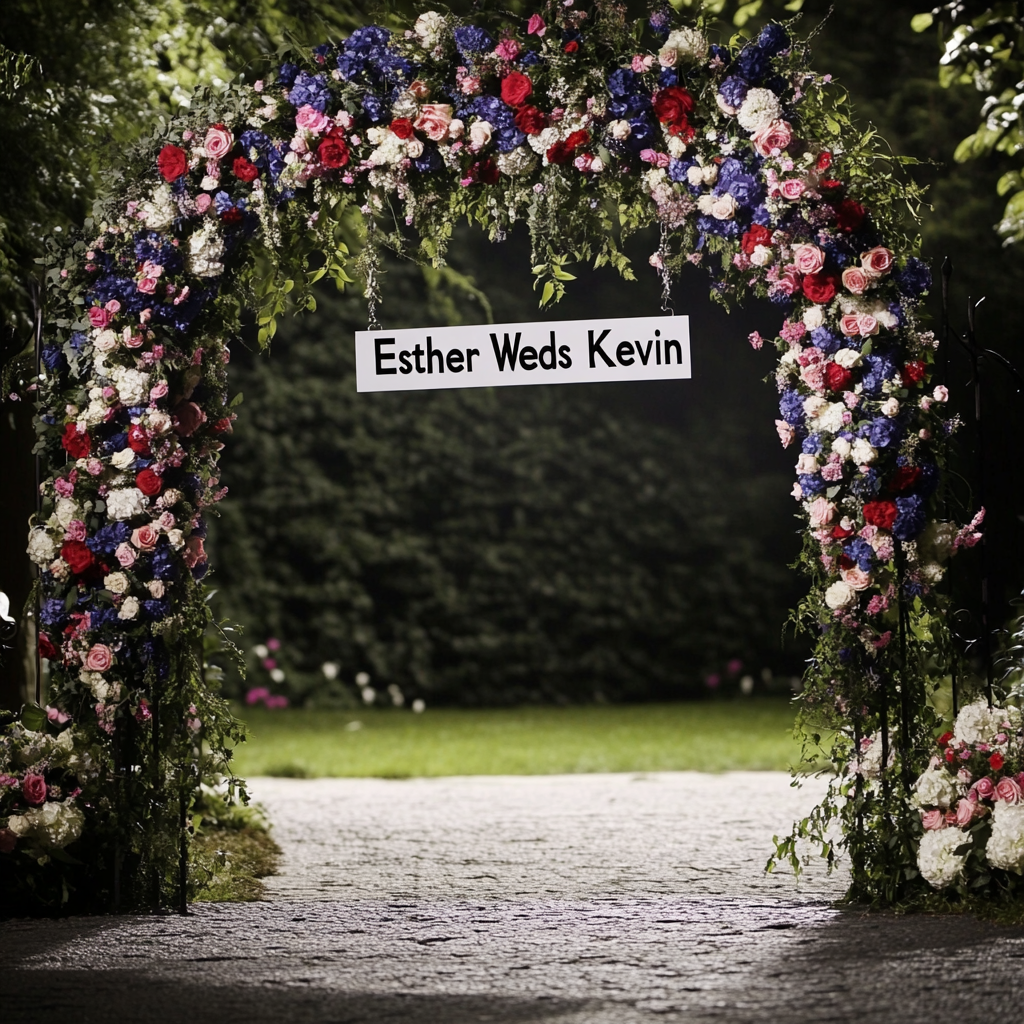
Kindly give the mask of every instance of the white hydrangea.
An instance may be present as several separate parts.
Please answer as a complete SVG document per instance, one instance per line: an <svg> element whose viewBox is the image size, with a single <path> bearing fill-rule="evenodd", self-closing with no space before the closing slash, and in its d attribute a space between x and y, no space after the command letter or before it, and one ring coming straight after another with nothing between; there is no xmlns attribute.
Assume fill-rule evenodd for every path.
<svg viewBox="0 0 1024 1024"><path fill-rule="evenodd" d="M162 231L170 227L179 215L179 210L173 199L169 184L161 184L154 191L148 201L142 203L138 211L150 230Z"/></svg>
<svg viewBox="0 0 1024 1024"><path fill-rule="evenodd" d="M708 53L708 41L704 34L693 28L681 28L671 31L659 53L659 61L662 66L673 66L678 59L689 59L695 61L702 61Z"/></svg>
<svg viewBox="0 0 1024 1024"><path fill-rule="evenodd" d="M74 499L65 497L59 497L56 503L55 516L57 521L62 528L66 530L72 520L79 518L79 508L78 504Z"/></svg>
<svg viewBox="0 0 1024 1024"><path fill-rule="evenodd" d="M8 822L8 828L21 838L35 841L48 848L63 848L75 840L80 836L84 822L84 815L71 800L61 802L49 801L37 808L33 808L20 815L12 815Z"/></svg>
<svg viewBox="0 0 1024 1024"><path fill-rule="evenodd" d="M741 127L752 134L766 128L776 121L780 119L782 111L778 97L770 90L762 88L754 88L749 90L737 114L737 119Z"/></svg>
<svg viewBox="0 0 1024 1024"><path fill-rule="evenodd" d="M862 751L858 764L859 773L865 778L877 778L881 775L882 763L882 743L880 737L874 737ZM892 767L895 759L895 754L892 743L890 742L888 751L886 767Z"/></svg>
<svg viewBox="0 0 1024 1024"><path fill-rule="evenodd" d="M852 445L851 455L853 459L858 465L869 464L875 460L877 456L877 451L865 438L857 438Z"/></svg>
<svg viewBox="0 0 1024 1024"><path fill-rule="evenodd" d="M966 853L956 855L955 851L961 846L972 842L972 836L958 828L950 827L944 829L925 832L921 839L918 854L918 866L923 877L935 888L942 888L953 882L961 872L966 860Z"/></svg>
<svg viewBox="0 0 1024 1024"><path fill-rule="evenodd" d="M136 369L119 366L111 368L111 378L118 391L120 401L127 406L137 406L146 404L148 400L150 383L150 375Z"/></svg>
<svg viewBox="0 0 1024 1024"><path fill-rule="evenodd" d="M133 487L112 489L106 497L107 515L114 520L127 520L143 513L148 505L148 500L137 487Z"/></svg>
<svg viewBox="0 0 1024 1024"><path fill-rule="evenodd" d="M413 26L413 31L418 42L426 50L432 50L441 43L446 24L444 16L435 11L428 11L419 16Z"/></svg>
<svg viewBox="0 0 1024 1024"><path fill-rule="evenodd" d="M220 261L225 251L224 242L217 225L215 221L208 221L189 237L189 255L188 264L190 272L201 277L215 277L223 274L224 266Z"/></svg>
<svg viewBox="0 0 1024 1024"><path fill-rule="evenodd" d="M992 867L1013 871L1019 874L1024 873L1024 804L1013 805L1001 800L995 802L992 830L986 848L986 859Z"/></svg>
<svg viewBox="0 0 1024 1024"><path fill-rule="evenodd" d="M531 173L537 164L537 157L526 146L520 146L507 153L502 153L497 156L497 165L501 173L510 176L517 176Z"/></svg>
<svg viewBox="0 0 1024 1024"><path fill-rule="evenodd" d="M560 130L555 127L549 127L534 135L528 136L527 141L528 145L540 156L546 156L547 151L561 139ZM613 121L613 125L620 123Z"/></svg>
<svg viewBox="0 0 1024 1024"><path fill-rule="evenodd" d="M817 428L821 431L835 434L841 432L845 426L845 415L847 411L846 406L841 402L829 403L817 416Z"/></svg>
<svg viewBox="0 0 1024 1024"><path fill-rule="evenodd" d="M913 785L914 793L911 802L915 807L939 807L946 810L962 796L962 789L957 780L942 767L928 767Z"/></svg>
<svg viewBox="0 0 1024 1024"><path fill-rule="evenodd" d="M842 367L849 369L859 365L862 361L862 354L858 351L854 349L841 349L833 357L835 362ZM815 307L817 310L821 307Z"/></svg>
<svg viewBox="0 0 1024 1024"><path fill-rule="evenodd" d="M115 594L124 594L128 589L130 584L127 576L121 572L115 572L105 576L103 582L106 589Z"/></svg>
<svg viewBox="0 0 1024 1024"><path fill-rule="evenodd" d="M56 544L44 527L36 527L30 531L27 552L32 562L40 566L46 566L52 561L56 554Z"/></svg>
<svg viewBox="0 0 1024 1024"><path fill-rule="evenodd" d="M985 700L981 699L962 708L958 714L954 728L954 739L972 745L983 743L993 744L995 735L1003 730L1002 722L1007 721L1007 713L1004 709L996 707L989 708Z"/></svg>
<svg viewBox="0 0 1024 1024"><path fill-rule="evenodd" d="M95 699L100 702L105 702L112 692L112 684L108 682L102 673L82 668L79 672L79 681L88 688Z"/></svg>
<svg viewBox="0 0 1024 1024"><path fill-rule="evenodd" d="M375 167L399 164L407 155L405 142L392 132L388 131L383 133L383 137L376 149L372 151L368 158L368 162Z"/></svg>

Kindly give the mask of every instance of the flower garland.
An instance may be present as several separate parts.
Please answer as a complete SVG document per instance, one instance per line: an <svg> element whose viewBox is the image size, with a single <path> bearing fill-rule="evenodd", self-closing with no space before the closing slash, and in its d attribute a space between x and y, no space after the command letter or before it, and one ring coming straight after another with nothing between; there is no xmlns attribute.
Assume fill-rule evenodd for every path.
<svg viewBox="0 0 1024 1024"><path fill-rule="evenodd" d="M51 662L54 709L107 753L105 786L131 775L139 802L163 794L230 721L202 678L204 515L223 495L216 459L235 416L226 400L227 343L237 330L239 296L261 301L260 341L269 341L288 292L301 307L318 277L361 271L374 300L375 245L385 244L440 266L454 223L463 216L500 239L520 220L529 225L542 305L562 295L570 254L632 273L614 235L657 223L663 235L649 262L666 281L687 263L708 267L713 295L724 301L752 292L777 306L781 442L797 450L795 496L807 524L806 565L814 584L801 613L822 635L806 684L806 700L840 727L839 766L852 759L860 738L896 723L884 679L898 676L912 703L899 757L909 759L928 727L913 640L927 627L938 637L936 586L952 553L976 541L980 516L964 530L928 519L950 421L945 415L946 389L931 382L936 340L918 322L918 306L931 278L891 214L894 203L917 198L881 160L870 133L855 132L828 79L808 71L805 48L775 23L738 48L710 44L702 24L676 25L668 8L655 10L648 23L627 24L613 3L550 2L527 19L484 28L431 10L402 34L372 25L282 66L277 77L194 107L133 158L88 235L49 254L50 311L38 388L40 445L51 467L28 549L41 574L40 653ZM24 777L0 792L0 855L16 856L27 813ZM367 246L353 262L339 239L339 224L358 210L367 226ZM131 744L167 765L149 775L124 754ZM901 613L919 626L893 655ZM166 874L170 860L154 838L148 864ZM98 802L87 827L105 828ZM159 708L163 737L152 741Z"/></svg>

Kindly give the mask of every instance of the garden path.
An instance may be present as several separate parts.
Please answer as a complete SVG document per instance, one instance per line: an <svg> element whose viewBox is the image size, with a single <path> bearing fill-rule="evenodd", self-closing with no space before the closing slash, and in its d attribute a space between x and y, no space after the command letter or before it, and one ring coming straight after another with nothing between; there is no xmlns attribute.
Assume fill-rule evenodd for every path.
<svg viewBox="0 0 1024 1024"><path fill-rule="evenodd" d="M821 786L794 791L779 773L653 774L386 780L255 780L254 791L270 812L286 859L263 904L196 906L189 917L142 917L0 923L0 1016L5 1024L103 1022L415 1024L639 1024L656 1021L724 1024L958 1020L1018 1019L1024 929L1001 929L965 918L904 918L836 909L828 902L843 892L843 875L828 877L815 863L797 886L791 876L761 873L773 834L814 803Z"/></svg>

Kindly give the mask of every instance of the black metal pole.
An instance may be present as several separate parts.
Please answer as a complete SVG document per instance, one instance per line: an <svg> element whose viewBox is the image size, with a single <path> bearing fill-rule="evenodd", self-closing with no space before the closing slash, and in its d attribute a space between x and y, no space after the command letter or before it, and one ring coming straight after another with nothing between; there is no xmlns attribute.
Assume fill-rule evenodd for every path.
<svg viewBox="0 0 1024 1024"><path fill-rule="evenodd" d="M40 412L39 390L41 367L41 349L43 318L42 297L38 281L32 278L30 288L35 323L34 328L34 345L35 401L36 415ZM39 651L39 640L41 609L41 591L37 589L33 610L35 642L34 660L35 672L35 704L40 705L42 701L42 674L41 657ZM34 470L36 521L38 522L41 511L41 458L37 452L34 457ZM41 577L41 569L37 566L36 573L37 580Z"/></svg>
<svg viewBox="0 0 1024 1024"><path fill-rule="evenodd" d="M941 383L949 389L950 383L950 369L951 327L949 315L949 286L953 270L953 263L947 255L942 262L941 273L942 328L941 351ZM958 714L958 656L951 628L950 635L950 662L952 713L954 720ZM943 480L943 519L947 524L952 520L950 488L948 480ZM954 601L952 552L947 572L947 583L951 607ZM950 439L947 434L943 443L943 462L948 472L950 449Z"/></svg>

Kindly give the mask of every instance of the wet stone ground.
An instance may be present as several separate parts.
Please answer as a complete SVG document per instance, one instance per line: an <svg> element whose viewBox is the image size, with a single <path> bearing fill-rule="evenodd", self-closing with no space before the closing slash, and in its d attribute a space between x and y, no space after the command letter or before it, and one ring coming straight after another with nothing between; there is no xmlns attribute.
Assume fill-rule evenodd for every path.
<svg viewBox="0 0 1024 1024"><path fill-rule="evenodd" d="M965 918L897 917L833 908L846 880L812 866L797 885L791 876L762 874L772 837L813 804L819 789L791 790L787 776L773 773L664 774L410 780L256 780L253 789L270 812L286 859L263 904L197 906L187 918L165 916L0 923L0 1020L3 1024L83 1022L438 1024L557 1022L561 1024L886 1022L1015 1022L1024 1019L1024 929L1000 928Z"/></svg>

